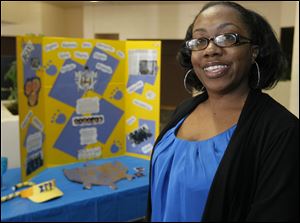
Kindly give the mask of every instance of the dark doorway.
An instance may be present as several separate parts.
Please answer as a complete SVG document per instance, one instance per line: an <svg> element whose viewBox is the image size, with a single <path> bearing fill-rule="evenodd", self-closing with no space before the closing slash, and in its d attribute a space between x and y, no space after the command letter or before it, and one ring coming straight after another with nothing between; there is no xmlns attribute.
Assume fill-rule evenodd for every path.
<svg viewBox="0 0 300 223"><path fill-rule="evenodd" d="M115 40L119 40L119 34L117 33L104 33L102 34L99 33L95 34L95 39L104 39Z"/></svg>
<svg viewBox="0 0 300 223"><path fill-rule="evenodd" d="M281 27L280 43L283 51L287 59L287 68L285 71L282 75L281 80L291 80L291 71L292 61L293 49L293 45L294 27L283 27L282 29Z"/></svg>
<svg viewBox="0 0 300 223"><path fill-rule="evenodd" d="M6 75L7 73L15 63L16 61L16 37L8 36L1 36L1 100L7 100L11 94L12 89L13 85L12 81L7 79ZM16 76L12 79L16 80Z"/></svg>
<svg viewBox="0 0 300 223"><path fill-rule="evenodd" d="M161 57L161 109L174 109L177 105L190 96L186 91L183 84L183 81L185 73L183 69L180 65L176 58L178 52L183 40L162 40Z"/></svg>

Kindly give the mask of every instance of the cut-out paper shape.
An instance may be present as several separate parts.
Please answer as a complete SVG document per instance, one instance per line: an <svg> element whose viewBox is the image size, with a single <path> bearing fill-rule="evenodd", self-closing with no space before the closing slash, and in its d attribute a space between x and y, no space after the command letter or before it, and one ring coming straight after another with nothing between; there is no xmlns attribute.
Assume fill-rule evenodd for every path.
<svg viewBox="0 0 300 223"><path fill-rule="evenodd" d="M115 140L110 149L111 153L116 153L121 150L121 146L122 148L120 141L117 140L116 142Z"/></svg>
<svg viewBox="0 0 300 223"><path fill-rule="evenodd" d="M87 116L73 117L72 120L72 125L76 127L77 126L84 126L99 125L103 124L105 122L104 117L103 115L94 115L92 116Z"/></svg>
<svg viewBox="0 0 300 223"><path fill-rule="evenodd" d="M128 125L132 125L136 120L136 117L135 116L131 116L130 118L126 120L126 122Z"/></svg>
<svg viewBox="0 0 300 223"><path fill-rule="evenodd" d="M93 57L93 59L103 61L107 61L108 57L107 54L106 54L99 52L94 52Z"/></svg>
<svg viewBox="0 0 300 223"><path fill-rule="evenodd" d="M73 49L77 48L78 46L77 42L70 41L72 42L68 41L63 41L61 45L62 48Z"/></svg>
<svg viewBox="0 0 300 223"><path fill-rule="evenodd" d="M74 53L74 57L78 59L88 60L87 59L89 58L89 54L86 52L75 51Z"/></svg>
<svg viewBox="0 0 300 223"><path fill-rule="evenodd" d="M147 91L146 94L146 98L149 100L154 100L156 96L156 94L152 91Z"/></svg>
<svg viewBox="0 0 300 223"><path fill-rule="evenodd" d="M29 123L31 116L32 118L33 112L30 110L25 117L21 124L21 129L24 129L27 125Z"/></svg>
<svg viewBox="0 0 300 223"><path fill-rule="evenodd" d="M92 48L93 46L93 44L89 42L83 42L82 44L82 48Z"/></svg>
<svg viewBox="0 0 300 223"><path fill-rule="evenodd" d="M109 45L105 43L96 43L96 47L101 50L110 52L114 53L115 52L115 48L110 45Z"/></svg>
<svg viewBox="0 0 300 223"><path fill-rule="evenodd" d="M53 42L53 43L46 44L44 48L46 53L51 52L49 51L53 51L59 48L59 44L57 42Z"/></svg>
<svg viewBox="0 0 300 223"><path fill-rule="evenodd" d="M82 128L79 130L80 136L80 145L86 145L93 144L97 142L97 129L95 128Z"/></svg>
<svg viewBox="0 0 300 223"><path fill-rule="evenodd" d="M42 122L35 116L36 117L33 117L32 121L32 125L38 129L39 131L43 132L44 128L44 126Z"/></svg>
<svg viewBox="0 0 300 223"><path fill-rule="evenodd" d="M144 85L140 88L135 89L135 92L139 94L142 94L143 92L144 86L146 83L149 84L154 85L156 78L156 74L155 76L151 75L129 75L129 78L126 86L127 88L127 89L131 86L138 82L142 82L143 84Z"/></svg>
<svg viewBox="0 0 300 223"><path fill-rule="evenodd" d="M122 91L117 88L115 88L112 92L110 97L111 99L120 100L123 98L123 94Z"/></svg>
<svg viewBox="0 0 300 223"><path fill-rule="evenodd" d="M100 108L99 107L99 98L97 97L94 97L90 98L82 98L77 100L76 105L76 113L79 114L85 114L98 113Z"/></svg>
<svg viewBox="0 0 300 223"><path fill-rule="evenodd" d="M115 53L121 58L124 59L125 57L125 56L124 52L123 52L119 50Z"/></svg>
<svg viewBox="0 0 300 223"><path fill-rule="evenodd" d="M66 60L71 58L71 56L70 52L59 52L58 54L58 58L62 60Z"/></svg>
<svg viewBox="0 0 300 223"><path fill-rule="evenodd" d="M104 73L112 74L113 72L112 68L111 67L106 65L102 63L98 63L100 62L96 63L96 66L95 66L97 70L99 70Z"/></svg>
<svg viewBox="0 0 300 223"><path fill-rule="evenodd" d="M149 104L138 99L133 99L132 103L137 106L146 110L150 111L154 110L153 109L152 105Z"/></svg>
<svg viewBox="0 0 300 223"><path fill-rule="evenodd" d="M118 187L114 184L118 181L125 178L128 180L132 180L134 176L127 174L128 168L120 162L115 162L113 163L108 163L100 165L93 165L80 168L68 169L63 170L65 176L70 180L78 183L82 183L85 189L91 189L92 185L101 185L108 186L114 190Z"/></svg>
<svg viewBox="0 0 300 223"><path fill-rule="evenodd" d="M78 153L78 160L89 160L98 158L102 155L102 151L101 147L94 147L96 148L83 149L79 150Z"/></svg>
<svg viewBox="0 0 300 223"><path fill-rule="evenodd" d="M66 118L65 114L61 113L60 110L57 110L56 114L55 112L51 119L51 123L61 124L65 123L66 119Z"/></svg>
<svg viewBox="0 0 300 223"><path fill-rule="evenodd" d="M49 60L46 65L45 63L39 70L41 72L45 71L47 75L53 76L57 74L58 69L57 68L53 63L52 65L52 60Z"/></svg>
<svg viewBox="0 0 300 223"><path fill-rule="evenodd" d="M154 146L150 143L148 143L148 144L142 147L141 146L141 151L145 154L146 154L150 153L153 147Z"/></svg>
<svg viewBox="0 0 300 223"><path fill-rule="evenodd" d="M46 72L48 75L52 75L51 76L56 74L57 72L57 67L54 65L50 65L50 66L46 68Z"/></svg>
<svg viewBox="0 0 300 223"><path fill-rule="evenodd" d="M63 75L64 74L68 72L70 72L76 69L77 67L78 66L74 63L71 63L67 64L63 65L63 66L60 71Z"/></svg>
<svg viewBox="0 0 300 223"><path fill-rule="evenodd" d="M138 91L138 90L143 88L144 87L144 83L140 80L138 81L127 88L127 92L130 94L136 91Z"/></svg>

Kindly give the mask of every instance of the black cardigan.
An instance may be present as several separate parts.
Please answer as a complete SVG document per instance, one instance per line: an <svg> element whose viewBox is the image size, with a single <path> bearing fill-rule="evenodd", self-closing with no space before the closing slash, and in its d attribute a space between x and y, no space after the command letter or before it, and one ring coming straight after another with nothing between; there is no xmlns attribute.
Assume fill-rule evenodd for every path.
<svg viewBox="0 0 300 223"><path fill-rule="evenodd" d="M235 130L218 168L212 183L203 215L202 221L299 221L299 122L298 118L291 113L268 95L258 90L251 90L244 105ZM154 148L157 143L169 129L175 126L179 120L194 110L199 104L207 99L207 92L196 97L189 99L177 108L171 120L161 133L157 139ZM151 222L151 164L150 166L147 220Z"/></svg>

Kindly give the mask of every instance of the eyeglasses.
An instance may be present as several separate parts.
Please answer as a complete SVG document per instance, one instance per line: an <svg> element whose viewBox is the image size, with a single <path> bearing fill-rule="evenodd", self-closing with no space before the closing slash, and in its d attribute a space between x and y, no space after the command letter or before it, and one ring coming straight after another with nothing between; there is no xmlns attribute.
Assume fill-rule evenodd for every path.
<svg viewBox="0 0 300 223"><path fill-rule="evenodd" d="M223 48L226 47L232 47L230 46L246 43L251 43L251 40L238 34L234 33L227 33L219 35L211 38L207 38L203 37L198 39L192 39L188 41L186 41L186 47L190 50L195 51L204 50L208 46L210 41L212 40L214 43L216 45ZM243 42L241 41L244 40Z"/></svg>

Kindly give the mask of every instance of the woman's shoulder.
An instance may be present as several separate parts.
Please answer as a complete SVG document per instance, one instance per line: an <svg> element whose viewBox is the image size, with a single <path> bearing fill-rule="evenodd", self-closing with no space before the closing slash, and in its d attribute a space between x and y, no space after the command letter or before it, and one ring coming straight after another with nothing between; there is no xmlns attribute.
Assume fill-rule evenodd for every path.
<svg viewBox="0 0 300 223"><path fill-rule="evenodd" d="M287 131L288 130L294 131L298 131L299 127L299 119L286 108L278 102L268 94L260 91L261 90L253 90L249 94L244 107L240 118L238 124L240 126L244 129L248 127L252 129L258 135L266 135L264 134L273 135L278 135Z"/></svg>
<svg viewBox="0 0 300 223"><path fill-rule="evenodd" d="M264 130L268 129L269 133L272 134L278 133L275 135L288 131L299 131L299 119L285 107L269 95L266 93L262 93L260 97L261 98L257 100L257 105L261 107L260 111L262 111L263 112L258 112L256 121L257 126L260 130Z"/></svg>
<svg viewBox="0 0 300 223"><path fill-rule="evenodd" d="M265 116L270 118L277 122L297 123L298 123L299 119L285 107L268 94L266 93L262 93L263 97L265 97L265 102L266 102L265 106L266 108L266 112Z"/></svg>

